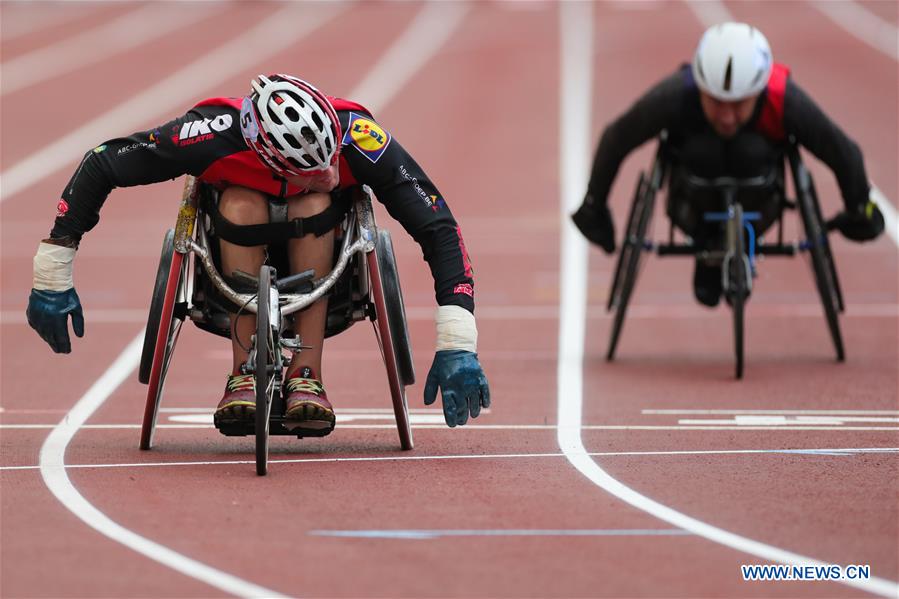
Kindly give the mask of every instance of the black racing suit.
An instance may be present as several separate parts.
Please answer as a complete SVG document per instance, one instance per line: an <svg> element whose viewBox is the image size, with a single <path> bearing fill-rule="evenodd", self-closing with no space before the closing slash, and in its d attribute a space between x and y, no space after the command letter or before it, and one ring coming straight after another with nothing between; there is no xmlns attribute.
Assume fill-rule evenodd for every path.
<svg viewBox="0 0 899 599"><path fill-rule="evenodd" d="M159 182L190 174L221 189L236 184L281 198L301 193L303 189L290 186L265 166L245 143L239 125L241 98L213 98L202 102L182 116L154 129L110 140L88 151L63 192L51 237L69 237L76 241L99 222L99 212L111 189ZM472 269L458 225L439 191L421 168L395 139L378 125L361 105L333 97L343 133L339 159L340 189L368 184L388 211L420 245L435 282L436 299L439 305L456 305L474 311Z"/></svg>
<svg viewBox="0 0 899 599"><path fill-rule="evenodd" d="M699 222L698 213L705 209L703 199L677 197L687 193L678 182L678 173L684 171L708 178L722 176L747 177L765 174L771 168L783 164L783 143L787 136L792 136L833 171L837 179L846 209L853 209L867 202L869 187L861 152L858 146L839 129L789 76L789 69L777 64L771 81L760 97L750 120L730 140L718 136L706 119L701 108L698 89L688 65L683 65L674 73L655 85L604 131L595 155L588 190L596 204L604 205L621 163L631 151L666 130L668 135L667 145L674 163L669 191L669 214L677 225L692 235ZM763 216L762 231L772 220L771 207L759 207L768 217ZM780 74L780 85L775 84Z"/></svg>

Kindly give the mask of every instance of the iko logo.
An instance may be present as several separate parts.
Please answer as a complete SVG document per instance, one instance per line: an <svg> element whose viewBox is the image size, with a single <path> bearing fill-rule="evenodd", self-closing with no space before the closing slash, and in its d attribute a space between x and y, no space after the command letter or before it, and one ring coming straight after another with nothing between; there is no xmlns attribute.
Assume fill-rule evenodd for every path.
<svg viewBox="0 0 899 599"><path fill-rule="evenodd" d="M229 114L223 114L212 119L206 118L189 122L185 122L182 126L179 133L172 136L173 142L179 146L184 146L203 141L206 141L214 137L213 131L218 132L224 131L231 127L234 118Z"/></svg>

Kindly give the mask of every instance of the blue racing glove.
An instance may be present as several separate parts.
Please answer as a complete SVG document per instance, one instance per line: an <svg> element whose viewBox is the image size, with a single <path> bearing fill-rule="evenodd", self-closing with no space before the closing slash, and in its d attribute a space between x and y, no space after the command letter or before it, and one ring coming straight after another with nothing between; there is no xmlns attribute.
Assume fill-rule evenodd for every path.
<svg viewBox="0 0 899 599"><path fill-rule="evenodd" d="M45 340L56 353L71 353L71 346L68 330L68 317L71 313L74 333L79 337L83 337L84 331L84 321L81 303L74 288L63 291L53 291L32 289L30 296L26 314L29 325Z"/></svg>
<svg viewBox="0 0 899 599"><path fill-rule="evenodd" d="M463 350L442 350L436 352L433 362L427 377L424 392L424 403L431 406L436 400L438 386L441 390L443 408L446 424L450 427L466 424L469 415L475 419L480 413L481 407L489 407L490 403L489 387L476 353Z"/></svg>

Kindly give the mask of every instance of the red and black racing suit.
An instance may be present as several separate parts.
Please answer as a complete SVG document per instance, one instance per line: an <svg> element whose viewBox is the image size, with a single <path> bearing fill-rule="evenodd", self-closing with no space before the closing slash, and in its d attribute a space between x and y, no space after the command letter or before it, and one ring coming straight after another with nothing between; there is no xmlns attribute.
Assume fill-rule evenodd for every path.
<svg viewBox="0 0 899 599"><path fill-rule="evenodd" d="M77 241L98 223L100 209L113 188L156 183L188 174L222 189L235 184L281 198L303 193L303 189L289 185L265 166L245 143L238 124L242 98L213 98L201 102L184 115L157 128L110 140L88 151L64 191L51 237L69 237ZM395 139L375 122L362 105L331 97L339 118L343 134L339 159L340 189L368 184L388 211L420 245L435 282L436 299L439 305L457 305L474 312L472 270L459 227L439 191L421 168Z"/></svg>
<svg viewBox="0 0 899 599"><path fill-rule="evenodd" d="M650 89L604 131L595 154L588 190L597 204L605 204L612 184L622 161L634 149L667 129L669 146L677 159L676 166L699 176L711 178L721 176L748 177L763 174L783 160L782 145L787 136L792 136L832 170L836 177L847 209L855 208L867 202L869 186L860 149L813 101L792 79L787 66L775 64L767 87L762 93L750 119L733 138L725 139L717 135L703 114L698 90L689 65L685 65ZM696 215L670 214L677 224L691 233L689 228L696 225ZM679 193L676 167L670 189L671 194ZM682 208L693 202L681 202Z"/></svg>

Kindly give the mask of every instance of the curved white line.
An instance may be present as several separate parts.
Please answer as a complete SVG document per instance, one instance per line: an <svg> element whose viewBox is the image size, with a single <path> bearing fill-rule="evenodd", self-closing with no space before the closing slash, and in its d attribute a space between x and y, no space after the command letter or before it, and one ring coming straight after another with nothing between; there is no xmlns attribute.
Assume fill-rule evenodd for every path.
<svg viewBox="0 0 899 599"><path fill-rule="evenodd" d="M827 565L820 561L732 533L681 513L631 489L605 472L588 453L581 438L583 390L583 356L586 307L586 281L588 276L586 244L570 221L569 214L579 203L588 172L584 161L591 151L585 132L590 130L590 98L592 86L592 4L571 2L560 4L561 73L562 81L560 88L561 157L561 259L559 349L557 378L558 410L558 444L570 463L596 485L630 505L673 525L715 542L775 563L803 565ZM899 597L899 585L886 579L872 578L868 580L845 580L835 581L886 597Z"/></svg>
<svg viewBox="0 0 899 599"><path fill-rule="evenodd" d="M127 377L132 373L139 363L144 335L143 330L128 345L123 352L75 405L50 434L41 447L39 462L41 475L47 487L63 505L86 524L107 537L157 562L227 593L242 597L285 597L279 593L251 583L197 561L137 534L117 524L87 501L72 484L68 476L64 459L67 446L79 429Z"/></svg>
<svg viewBox="0 0 899 599"><path fill-rule="evenodd" d="M68 478L64 461L65 450L75 433L134 369L139 362L143 339L143 330L54 429L41 447L39 466L44 482L62 504L88 525L110 538L166 566L229 593L244 597L284 597L279 594L208 566L147 539L115 523L81 496ZM341 12L344 6L336 3L331 7L294 20L292 11L303 11L304 7L290 6L279 11L242 35L190 65L114 111L120 121L129 117L131 112L142 114L152 112L146 104L150 101L156 111L161 110L159 102L171 101L171 88L196 89L197 81L186 81L191 85L174 85L187 79L198 79L208 84L212 82L201 69L222 75L221 64L228 63L230 71L256 64L260 58L258 53L246 52L248 47L264 46L272 51L271 37L296 41L301 35L314 30ZM468 8L448 7L435 2L426 5L408 27L431 27L438 31L425 40L405 30L383 56L389 59L399 51L418 53L414 60L415 70L402 69L382 82L375 101L387 102L401 86L438 51L449 36L462 22ZM4 185L0 201L35 180L34 161L51 160L57 169L65 164L72 150L65 144L86 137L85 131L96 131L111 116L108 112L104 117L91 122L50 147L46 152L31 156L3 173ZM48 169L42 161L41 173L46 176ZM135 110L136 105L144 106L149 110ZM416 49L409 46L413 43L420 43ZM222 52L231 56L225 61ZM255 39L261 43L247 43Z"/></svg>

